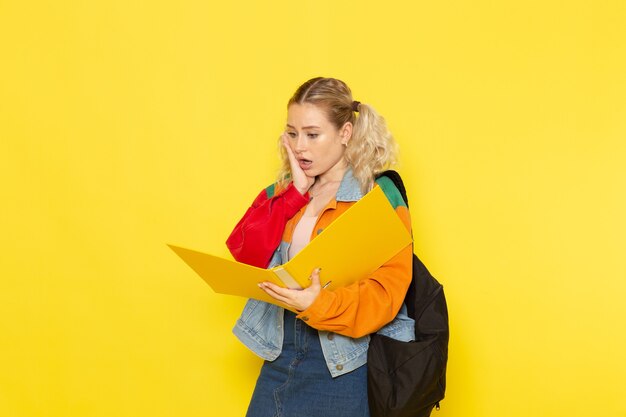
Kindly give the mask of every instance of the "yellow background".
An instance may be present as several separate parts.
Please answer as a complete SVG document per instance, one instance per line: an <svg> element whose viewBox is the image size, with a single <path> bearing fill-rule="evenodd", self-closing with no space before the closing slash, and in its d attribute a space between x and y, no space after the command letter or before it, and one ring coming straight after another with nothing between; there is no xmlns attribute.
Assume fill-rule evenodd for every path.
<svg viewBox="0 0 626 417"><path fill-rule="evenodd" d="M151 1L0 1L0 416L242 416L261 363L229 333L244 300L215 295L165 244L169 242L225 255L224 239L260 189L271 182L278 167L276 140L284 123L286 101L300 83L316 75L334 76L348 81L357 100L373 104L387 119L402 148L400 170L408 185L417 252L446 287L452 322L447 396L437 417L626 416L625 248L626 244L626 5L622 0L595 2L576 0L397 2L286 1L264 2Z"/></svg>

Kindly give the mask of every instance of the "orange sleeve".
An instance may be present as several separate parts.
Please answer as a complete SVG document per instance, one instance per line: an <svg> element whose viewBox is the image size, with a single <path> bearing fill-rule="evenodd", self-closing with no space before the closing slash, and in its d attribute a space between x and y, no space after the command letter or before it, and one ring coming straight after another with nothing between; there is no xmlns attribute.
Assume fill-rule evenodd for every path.
<svg viewBox="0 0 626 417"><path fill-rule="evenodd" d="M307 322L307 324L315 329L329 331L355 338L376 332L385 325L394 319L401 307L412 278L412 245L409 245L379 268L368 277L348 286L331 291L322 289L319 295L309 308L299 313L297 317ZM409 231L411 230L410 214L407 208L403 206L398 206L396 211ZM320 273L322 282L330 277L323 277L323 269Z"/></svg>

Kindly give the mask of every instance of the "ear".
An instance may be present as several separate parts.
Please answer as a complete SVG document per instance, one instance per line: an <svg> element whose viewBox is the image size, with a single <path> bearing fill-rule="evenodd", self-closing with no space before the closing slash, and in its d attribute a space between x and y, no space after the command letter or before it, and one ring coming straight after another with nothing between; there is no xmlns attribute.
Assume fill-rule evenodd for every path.
<svg viewBox="0 0 626 417"><path fill-rule="evenodd" d="M340 130L341 142L342 145L347 145L351 138L353 129L353 126L351 122L346 122L342 127Z"/></svg>

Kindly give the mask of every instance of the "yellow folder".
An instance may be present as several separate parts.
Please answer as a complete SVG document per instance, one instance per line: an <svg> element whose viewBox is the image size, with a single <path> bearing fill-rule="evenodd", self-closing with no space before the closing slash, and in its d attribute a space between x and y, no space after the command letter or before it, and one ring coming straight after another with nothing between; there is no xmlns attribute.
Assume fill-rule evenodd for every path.
<svg viewBox="0 0 626 417"><path fill-rule="evenodd" d="M269 281L286 288L306 288L310 283L309 277L315 268L321 267L321 281L330 290L344 286L365 278L411 243L412 237L387 199L380 187L374 187L371 191L336 219L295 256L285 264L269 269L263 269L204 253L172 245L167 245L177 254L197 273L204 279L215 292L257 299L285 307L280 303L269 296L256 284Z"/></svg>

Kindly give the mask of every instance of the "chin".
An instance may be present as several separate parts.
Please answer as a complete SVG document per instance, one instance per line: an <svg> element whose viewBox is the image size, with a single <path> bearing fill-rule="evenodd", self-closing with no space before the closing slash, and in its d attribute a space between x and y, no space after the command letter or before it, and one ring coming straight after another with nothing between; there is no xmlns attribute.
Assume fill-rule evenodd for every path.
<svg viewBox="0 0 626 417"><path fill-rule="evenodd" d="M309 177L316 177L324 172L319 172L319 170L317 169L308 169L310 170L305 170L304 173Z"/></svg>

